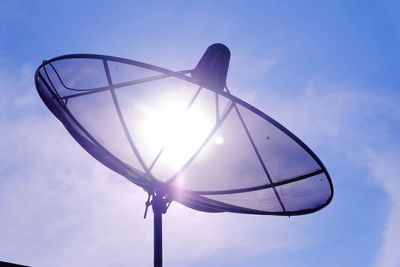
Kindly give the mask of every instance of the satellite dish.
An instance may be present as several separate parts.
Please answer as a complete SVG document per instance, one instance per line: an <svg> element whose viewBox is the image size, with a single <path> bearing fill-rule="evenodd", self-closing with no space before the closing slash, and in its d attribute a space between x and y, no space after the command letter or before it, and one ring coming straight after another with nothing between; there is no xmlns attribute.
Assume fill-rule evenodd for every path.
<svg viewBox="0 0 400 267"><path fill-rule="evenodd" d="M103 55L79 54L61 56L43 62L36 71L35 82L39 95L52 113L60 120L68 131L83 148L101 163L144 189L149 195L146 206L152 205L154 216L154 266L162 266L162 214L166 212L171 202L175 201L193 209L205 212L233 212L238 213L291 216L308 214L319 210L329 204L333 195L333 186L327 170L317 156L297 137L266 114L230 93L226 85L230 54L229 49L221 44L213 44L207 50L194 70L175 71L136 61Z"/></svg>

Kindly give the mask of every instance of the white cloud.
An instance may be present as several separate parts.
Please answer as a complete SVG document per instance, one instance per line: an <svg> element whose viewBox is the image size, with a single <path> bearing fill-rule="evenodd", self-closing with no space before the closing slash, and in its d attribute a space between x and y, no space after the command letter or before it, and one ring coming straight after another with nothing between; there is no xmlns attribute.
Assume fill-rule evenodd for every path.
<svg viewBox="0 0 400 267"><path fill-rule="evenodd" d="M129 266L134 263L139 266L150 266L152 261L152 222L151 213L148 220L142 219L146 194L139 188L115 174L91 158L72 138L57 120L48 112L35 91L33 83L33 67L26 66L17 71L0 70L0 83L3 97L0 101L1 120L0 161L0 232L0 259L13 262L38 266ZM194 261L227 256L220 255L220 251L241 251L240 258L271 251L283 251L305 249L313 244L315 238L308 221L295 218L290 219L226 214L205 214L190 210L174 203L164 219L165 260L175 266L185 266ZM196 246L188 246L189 239L191 244Z"/></svg>
<svg viewBox="0 0 400 267"><path fill-rule="evenodd" d="M399 251L400 245L400 194L397 192L400 187L400 180L399 175L400 171L398 151L395 155L389 152L384 153L367 150L366 153L366 158L371 172L379 185L383 186L391 201L391 206L386 225L383 234L384 242L381 247L377 260L376 266L381 267L396 267L400 266L400 255Z"/></svg>
<svg viewBox="0 0 400 267"><path fill-rule="evenodd" d="M0 244L0 259L42 266L122 266L135 264L147 266L152 264L152 218L142 220L146 195L143 191L95 161L70 137L62 126L46 109L34 89L32 80L33 68L27 65L14 72L0 70L0 83L3 96L0 100L0 149L2 153L0 157L0 217L0 234L3 240ZM325 89L311 84L301 96L286 97L272 93L263 101L252 92L247 93L271 115L297 134L313 147L325 145L346 156L348 160L362 164L371 171L372 175L386 191L392 204L386 227L383 231L384 242L377 258L377 267L396 267L400 260L396 253L400 237L396 226L400 224L400 201L395 191L399 186L397 176L396 157L385 149L392 146L392 126L384 122L388 120L399 121L400 108L395 98L352 90L343 86ZM273 251L286 251L310 248L320 241L311 231L313 222L302 218L282 218L225 214L206 214L193 211L174 203L164 218L165 262L175 266L187 266L190 262L227 256L220 251L240 251L240 257L247 257ZM195 245L188 246L188 240Z"/></svg>
<svg viewBox="0 0 400 267"><path fill-rule="evenodd" d="M319 87L312 84L300 95L286 97L276 94L269 94L264 103L260 103L262 98L256 98L260 105L265 106L266 112L276 118L312 147L322 151L321 147L326 147L336 155L340 155L342 161L348 161L367 170L377 185L383 188L387 195L390 202L390 210L385 227L382 231L383 239L380 250L377 256L377 267L400 267L400 255L398 251L400 244L400 195L397 191L400 187L399 168L400 145L397 139L400 132L400 102L397 96L382 93L378 94L362 90L355 90L345 86Z"/></svg>

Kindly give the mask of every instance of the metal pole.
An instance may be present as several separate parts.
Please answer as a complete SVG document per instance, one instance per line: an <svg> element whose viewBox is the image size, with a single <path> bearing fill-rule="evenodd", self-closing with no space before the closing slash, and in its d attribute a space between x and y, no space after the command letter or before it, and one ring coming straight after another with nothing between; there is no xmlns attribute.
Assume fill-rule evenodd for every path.
<svg viewBox="0 0 400 267"><path fill-rule="evenodd" d="M165 213L165 205L166 205L165 201L161 195L157 195L155 194L152 201L152 205L154 217L154 267L162 267L162 214Z"/></svg>

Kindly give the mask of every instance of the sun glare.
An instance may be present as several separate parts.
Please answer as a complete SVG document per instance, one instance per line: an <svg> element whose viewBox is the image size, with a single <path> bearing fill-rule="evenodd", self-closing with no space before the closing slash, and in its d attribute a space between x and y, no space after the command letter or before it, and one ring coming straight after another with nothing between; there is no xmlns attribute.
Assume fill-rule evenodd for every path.
<svg viewBox="0 0 400 267"><path fill-rule="evenodd" d="M148 142L146 145L146 150L151 151L156 154L162 150L161 155L154 166L151 172L169 172L176 172L195 152L199 148L211 131L215 123L214 116L214 112L201 109L194 105L187 110L187 101L179 101L179 99L170 100L164 101L155 109L148 110L147 114L143 116L140 127L142 134L146 135ZM223 140L220 136L215 141L216 144L222 144Z"/></svg>

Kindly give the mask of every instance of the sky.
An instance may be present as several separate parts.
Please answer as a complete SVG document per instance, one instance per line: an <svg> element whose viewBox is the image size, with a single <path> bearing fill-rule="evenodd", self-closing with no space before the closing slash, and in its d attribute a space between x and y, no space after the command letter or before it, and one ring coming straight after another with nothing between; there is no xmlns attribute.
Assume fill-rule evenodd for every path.
<svg viewBox="0 0 400 267"><path fill-rule="evenodd" d="M150 63L174 70L192 69L207 47L214 42L225 43L231 50L231 59L227 82L231 92L273 117L303 140L323 161L332 178L335 190L334 198L329 206L314 214L289 218L222 213L218 214L200 213L173 202L164 219L164 266L275 266L280 267L345 266L400 267L400 177L400 74L400 1L192 1L14 1L0 0L0 260L35 266L152 266L153 254L152 218L142 219L147 195L143 190L99 163L81 148L48 110L37 95L33 80L35 70L43 60L64 54L89 53L112 55Z"/></svg>

